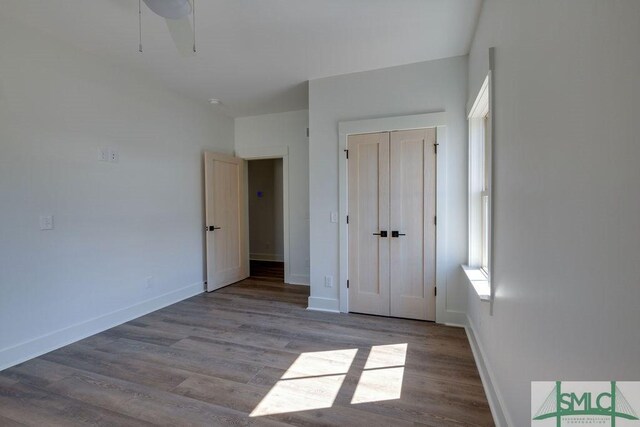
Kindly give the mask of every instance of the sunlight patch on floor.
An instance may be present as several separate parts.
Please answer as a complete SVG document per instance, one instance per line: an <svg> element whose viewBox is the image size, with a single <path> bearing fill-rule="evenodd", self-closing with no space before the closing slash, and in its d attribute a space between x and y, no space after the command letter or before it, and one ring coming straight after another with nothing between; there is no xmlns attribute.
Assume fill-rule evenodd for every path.
<svg viewBox="0 0 640 427"><path fill-rule="evenodd" d="M302 353L290 367L281 379L288 379L315 376L346 374L350 367L357 352L357 349L346 349L340 350Z"/></svg>
<svg viewBox="0 0 640 427"><path fill-rule="evenodd" d="M407 343L402 344L373 346L366 363L351 401L352 404L382 401L400 399L401 395L404 372L404 367L406 359Z"/></svg>
<svg viewBox="0 0 640 427"><path fill-rule="evenodd" d="M334 402L349 369L357 353L357 349L345 349L341 350L302 353L250 414L251 417L326 408L331 407Z"/></svg>
<svg viewBox="0 0 640 427"><path fill-rule="evenodd" d="M357 349L343 349L337 350L301 353L251 413L252 417L328 408L332 407L358 351ZM400 399L401 395L407 349L407 343L372 346L351 401L354 404Z"/></svg>
<svg viewBox="0 0 640 427"><path fill-rule="evenodd" d="M284 380L279 381L269 392L256 408L250 414L251 417L303 411L315 409L330 408L333 404L346 375L332 376Z"/></svg>

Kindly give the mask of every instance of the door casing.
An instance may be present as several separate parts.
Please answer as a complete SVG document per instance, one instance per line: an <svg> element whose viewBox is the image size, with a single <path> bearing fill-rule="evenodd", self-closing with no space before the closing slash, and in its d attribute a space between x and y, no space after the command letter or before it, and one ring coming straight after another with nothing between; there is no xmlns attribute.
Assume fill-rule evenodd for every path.
<svg viewBox="0 0 640 427"><path fill-rule="evenodd" d="M339 122L338 126L339 142L338 146L339 170L339 291L337 312L349 313L349 307L347 283L349 270L348 231L346 220L348 212L348 191L347 160L345 154L349 135L369 133L386 132L427 128L435 128L438 145L438 154L436 158L436 213L438 220L436 235L436 284L438 292L436 298L436 322L452 324L464 324L463 314L446 310L446 282L444 258L440 255L446 253L446 233L447 222L445 210L447 196L445 192L445 170L440 165L446 157L447 142L447 112L442 112L413 115Z"/></svg>
<svg viewBox="0 0 640 427"><path fill-rule="evenodd" d="M278 159L282 159L283 175L283 233L284 271L285 275L284 282L290 284L307 284L297 282L291 279L294 277L291 273L290 258L290 220L289 197L289 151L288 146L275 146L271 147L245 148L236 148L236 156L245 161L245 188L248 189L248 177L246 163L251 160ZM249 236L247 232L246 239L246 254L247 264L249 261ZM248 225L248 190L246 190L245 214Z"/></svg>

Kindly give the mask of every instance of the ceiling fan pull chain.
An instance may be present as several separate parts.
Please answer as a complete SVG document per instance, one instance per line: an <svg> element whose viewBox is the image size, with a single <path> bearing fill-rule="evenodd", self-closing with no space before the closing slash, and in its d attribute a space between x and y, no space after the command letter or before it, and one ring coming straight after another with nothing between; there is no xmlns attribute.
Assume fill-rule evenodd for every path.
<svg viewBox="0 0 640 427"><path fill-rule="evenodd" d="M196 29L195 10L195 0L192 0L192 11L193 31L193 52L196 53Z"/></svg>
<svg viewBox="0 0 640 427"><path fill-rule="evenodd" d="M141 4L141 0L139 0L139 52L141 53L143 52L142 41L142 19Z"/></svg>

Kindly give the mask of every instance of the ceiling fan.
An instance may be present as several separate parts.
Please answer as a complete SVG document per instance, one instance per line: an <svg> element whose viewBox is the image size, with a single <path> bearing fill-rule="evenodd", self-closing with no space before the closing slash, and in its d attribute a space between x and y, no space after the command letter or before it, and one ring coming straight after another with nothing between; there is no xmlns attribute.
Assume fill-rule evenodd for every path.
<svg viewBox="0 0 640 427"><path fill-rule="evenodd" d="M196 53L195 23L195 0L138 0L139 2L139 52L143 52L142 43L142 1L143 1L148 8L156 14L165 19L167 26L178 51L184 56L192 55ZM189 21L189 15L193 17Z"/></svg>

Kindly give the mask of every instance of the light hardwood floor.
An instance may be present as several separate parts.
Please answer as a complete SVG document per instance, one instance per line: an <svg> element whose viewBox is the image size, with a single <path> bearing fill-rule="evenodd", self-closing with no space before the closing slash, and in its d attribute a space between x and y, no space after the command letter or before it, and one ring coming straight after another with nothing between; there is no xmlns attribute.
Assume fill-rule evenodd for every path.
<svg viewBox="0 0 640 427"><path fill-rule="evenodd" d="M297 425L382 426L427 425L432 426L493 425L488 405L464 330L424 322L351 314L320 313L306 310L308 287L287 285L271 280L248 279L213 293L196 296L4 371L0 372L0 425L171 425Z"/></svg>

